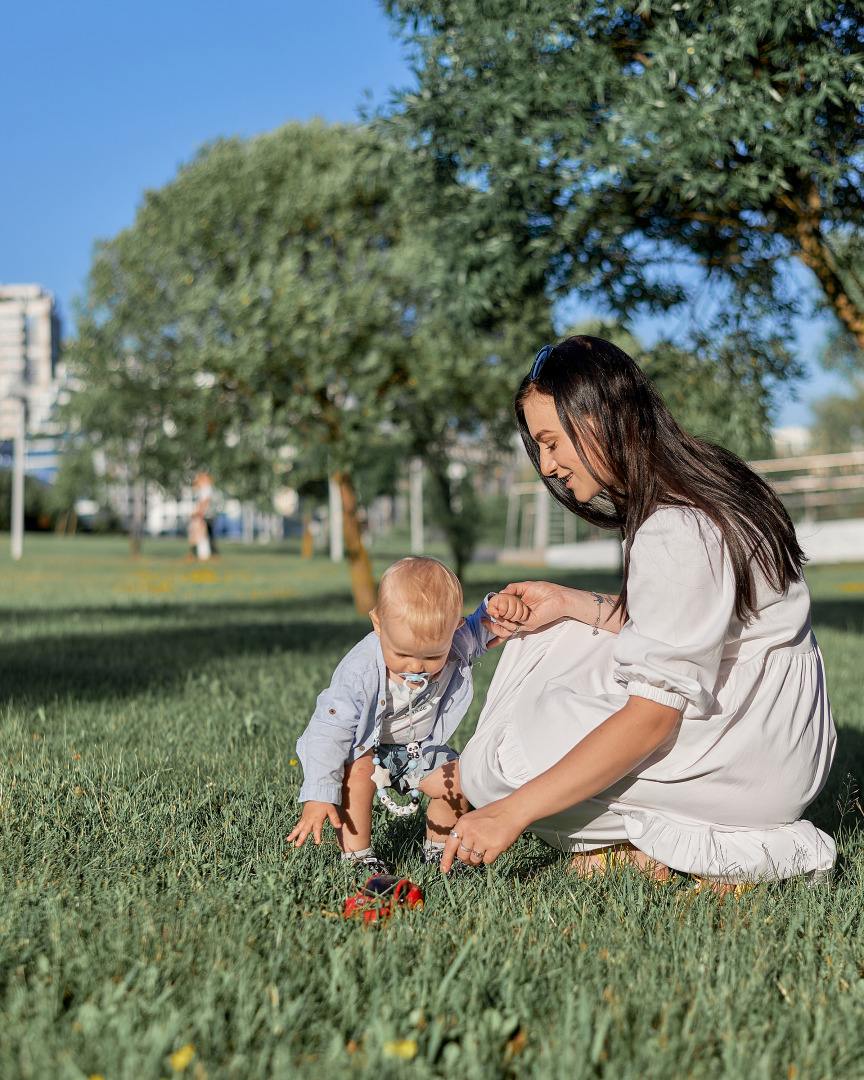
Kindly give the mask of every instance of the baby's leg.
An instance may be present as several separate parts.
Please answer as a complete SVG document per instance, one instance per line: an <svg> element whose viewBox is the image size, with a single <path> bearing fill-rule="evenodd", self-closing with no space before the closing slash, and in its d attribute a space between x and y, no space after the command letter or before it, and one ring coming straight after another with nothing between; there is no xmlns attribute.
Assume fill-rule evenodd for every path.
<svg viewBox="0 0 864 1080"><path fill-rule="evenodd" d="M371 778L374 769L371 750L345 767L340 812L343 827L336 833L343 852L363 851L371 845L372 810L375 788Z"/></svg>
<svg viewBox="0 0 864 1080"><path fill-rule="evenodd" d="M421 791L430 797L426 815L427 837L430 841L444 842L460 816L471 808L461 790L459 779L458 758L440 766L423 779L419 786Z"/></svg>

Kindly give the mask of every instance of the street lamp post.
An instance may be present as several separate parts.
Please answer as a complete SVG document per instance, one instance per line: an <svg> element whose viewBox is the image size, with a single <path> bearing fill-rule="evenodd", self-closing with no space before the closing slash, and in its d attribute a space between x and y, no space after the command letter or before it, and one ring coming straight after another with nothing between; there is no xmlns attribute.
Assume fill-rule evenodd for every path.
<svg viewBox="0 0 864 1080"><path fill-rule="evenodd" d="M410 524L410 541L411 553L415 555L423 555L424 551L423 491L423 461L419 457L411 460L409 468L409 502Z"/></svg>

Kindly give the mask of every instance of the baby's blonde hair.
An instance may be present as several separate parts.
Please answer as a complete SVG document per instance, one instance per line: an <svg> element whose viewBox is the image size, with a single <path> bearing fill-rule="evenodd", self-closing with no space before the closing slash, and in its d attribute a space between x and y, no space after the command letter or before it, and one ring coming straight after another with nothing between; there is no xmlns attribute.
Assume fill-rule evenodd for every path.
<svg viewBox="0 0 864 1080"><path fill-rule="evenodd" d="M448 633L452 631L462 614L463 594L459 579L451 569L437 559L420 556L410 556L399 560L387 569L381 579L375 611L380 620L395 617L402 617L418 640L440 641Z"/></svg>

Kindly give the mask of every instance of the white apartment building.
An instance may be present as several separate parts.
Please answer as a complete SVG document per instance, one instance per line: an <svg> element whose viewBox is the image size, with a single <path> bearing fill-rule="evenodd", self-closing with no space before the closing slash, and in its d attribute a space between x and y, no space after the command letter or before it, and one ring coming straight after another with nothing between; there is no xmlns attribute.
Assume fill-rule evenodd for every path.
<svg viewBox="0 0 864 1080"><path fill-rule="evenodd" d="M64 370L59 358L61 327L53 295L38 284L0 284L0 443L12 440L19 422L22 396L26 403L28 441L26 470L47 479L56 467L55 443L51 417L64 381Z"/></svg>

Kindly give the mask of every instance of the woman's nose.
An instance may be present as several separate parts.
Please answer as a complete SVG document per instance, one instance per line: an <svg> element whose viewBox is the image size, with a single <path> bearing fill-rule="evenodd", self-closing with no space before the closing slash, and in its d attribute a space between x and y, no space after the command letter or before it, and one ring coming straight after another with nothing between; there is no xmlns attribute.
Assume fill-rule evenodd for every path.
<svg viewBox="0 0 864 1080"><path fill-rule="evenodd" d="M558 466L551 453L544 448L541 452L541 458L540 465L542 474L548 476L554 476L557 472Z"/></svg>

